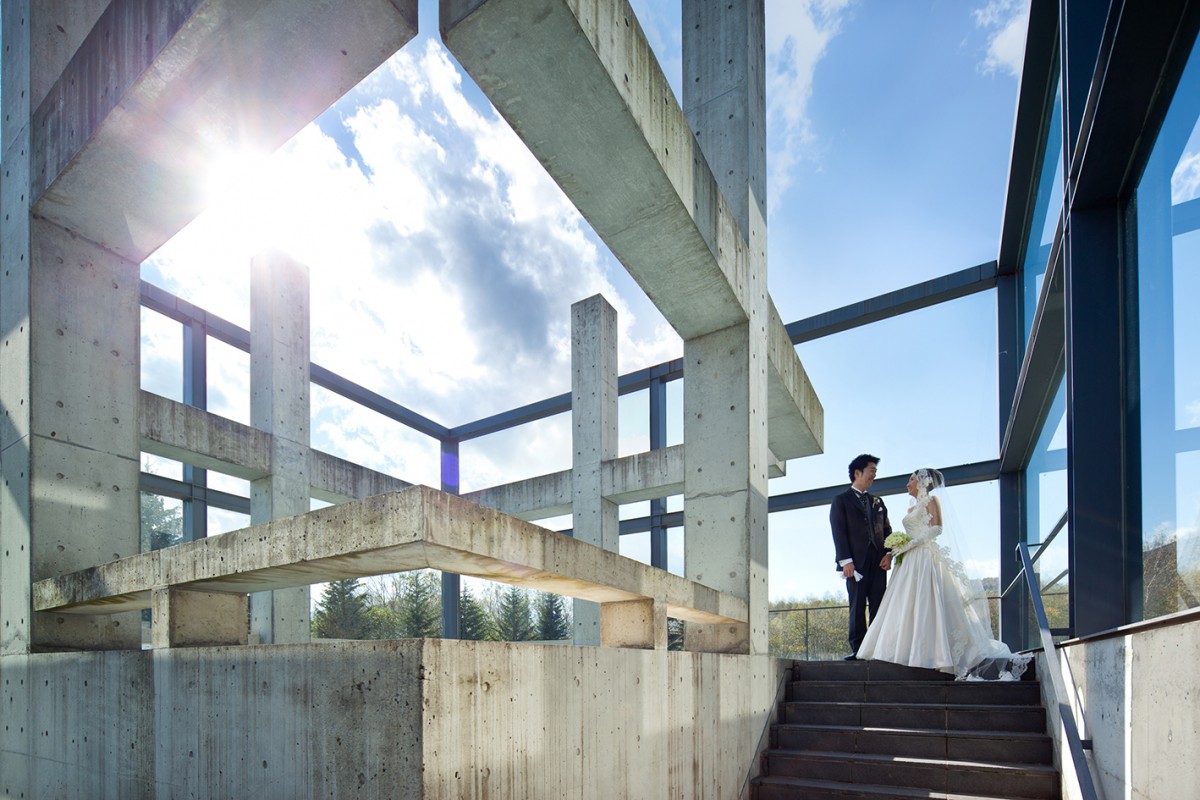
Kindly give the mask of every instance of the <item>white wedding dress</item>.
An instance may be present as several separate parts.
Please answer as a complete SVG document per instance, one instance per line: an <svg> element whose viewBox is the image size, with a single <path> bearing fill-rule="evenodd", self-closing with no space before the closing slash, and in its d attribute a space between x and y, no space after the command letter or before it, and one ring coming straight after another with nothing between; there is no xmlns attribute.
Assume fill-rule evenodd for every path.
<svg viewBox="0 0 1200 800"><path fill-rule="evenodd" d="M936 541L942 530L941 526L931 526L927 503L914 505L903 519L904 528L912 542L892 552L903 556L898 565L894 563L882 604L857 653L859 660L879 660L951 673L961 680L1017 680L1025 670L1032 656L1014 655L1004 643L993 639L987 600L978 584L967 577L961 565Z"/></svg>

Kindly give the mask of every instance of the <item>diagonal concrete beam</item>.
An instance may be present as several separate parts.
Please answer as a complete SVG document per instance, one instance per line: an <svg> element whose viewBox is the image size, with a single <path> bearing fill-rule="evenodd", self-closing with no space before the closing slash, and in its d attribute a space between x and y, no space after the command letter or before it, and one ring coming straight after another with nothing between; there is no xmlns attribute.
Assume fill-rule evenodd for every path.
<svg viewBox="0 0 1200 800"><path fill-rule="evenodd" d="M141 261L201 211L205 184L220 158L240 152L269 153L322 112L416 34L417 0L262 0L251 3L238 0L112 0L33 114L31 192L35 212L133 261Z"/></svg>
<svg viewBox="0 0 1200 800"><path fill-rule="evenodd" d="M703 623L745 622L747 611L745 601L678 576L428 487L417 486L398 492L377 496L127 558L37 582L33 588L33 609L58 613L105 614L150 606L152 590L173 586L198 591L243 593L303 586L336 579L431 568L544 590L603 603L655 599L665 603L671 616Z"/></svg>
<svg viewBox="0 0 1200 800"><path fill-rule="evenodd" d="M747 245L627 0L441 0L441 32L447 46L676 330L685 340L747 322L750 286ZM823 438L821 406L789 342L787 349L771 346L770 447L778 458L786 459L820 452ZM787 338L776 313L767 332L772 342Z"/></svg>

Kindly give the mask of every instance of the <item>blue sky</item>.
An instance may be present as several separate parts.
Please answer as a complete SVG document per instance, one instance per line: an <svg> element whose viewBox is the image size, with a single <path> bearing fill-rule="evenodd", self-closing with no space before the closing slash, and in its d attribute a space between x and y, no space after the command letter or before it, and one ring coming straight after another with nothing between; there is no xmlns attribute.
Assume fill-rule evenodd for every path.
<svg viewBox="0 0 1200 800"><path fill-rule="evenodd" d="M312 360L447 425L458 424L569 390L569 305L601 291L620 312L620 370L625 372L680 356L683 344L439 42L435 3L421 3L422 34L268 159L233 153L214 174L211 209L145 263L143 277L239 324L249 326L249 256L267 246L283 248L309 267L312 281ZM769 287L787 322L996 258L1024 31L1025 2L768 0ZM826 454L792 462L773 493L840 483L848 460L863 450L880 455L882 475L992 458L998 454L994 298L990 292L804 345L798 351L826 409ZM438 484L436 443L315 388L313 446L418 483ZM565 416L462 446L462 485L466 491L569 467L570 429ZM844 592L835 577L825 510L776 514L771 523L771 596L777 598ZM143 312L143 386L166 396L180 396L178 327ZM214 344L210 359L211 411L248 420L248 357ZM637 0L632 4L678 96L681 77L679 3ZM959 513L973 521L971 558L995 567L996 487L985 485L959 491ZM644 399L622 398L621 452L647 448ZM622 542L627 555L649 558L645 536ZM672 567L682 570L678 536L672 539ZM903 498L889 502L895 520L903 514Z"/></svg>

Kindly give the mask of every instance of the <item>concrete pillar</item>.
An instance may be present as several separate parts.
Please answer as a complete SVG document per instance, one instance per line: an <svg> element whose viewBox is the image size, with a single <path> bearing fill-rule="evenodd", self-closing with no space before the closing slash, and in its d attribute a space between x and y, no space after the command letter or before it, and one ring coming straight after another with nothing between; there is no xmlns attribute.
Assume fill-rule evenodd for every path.
<svg viewBox="0 0 1200 800"><path fill-rule="evenodd" d="M601 295L595 295L572 305L572 405L573 441L572 492L573 534L575 538L614 552L619 552L619 522L617 505L602 496L602 463L618 455L618 427L617 315L615 311ZM575 599L573 607L575 644L601 645L600 608L594 603Z"/></svg>
<svg viewBox="0 0 1200 800"><path fill-rule="evenodd" d="M765 199L765 110L763 2L732 3L698 0L683 4L684 112L747 244L747 322L685 340L684 436L687 464L685 483L685 572L689 578L747 599L751 607L748 630L725 626L710 630L689 624L685 647L739 652L767 653L767 582L768 352L769 300L767 290Z"/></svg>
<svg viewBox="0 0 1200 800"><path fill-rule="evenodd" d="M310 437L309 320L309 284L307 270L281 254L272 252L253 258L251 281L251 424L271 435L271 475L251 483L251 524L256 524L305 513L310 510L308 463ZM309 587L252 594L250 599L252 643L283 643L306 642L310 637Z"/></svg>
<svg viewBox="0 0 1200 800"><path fill-rule="evenodd" d="M36 34L35 14L44 16L50 6L10 0L3 5L3 96L2 251L0 255L0 381L0 460L4 481L0 502L0 653L23 653L33 649L137 648L141 645L138 613L98 617L30 613L30 581L75 570L136 553L139 548L138 440L139 338L138 266L66 230L30 215L36 199L30 190L32 164L44 154L33 152L30 122L32 108L40 103L79 40L75 27L52 44Z"/></svg>
<svg viewBox="0 0 1200 800"><path fill-rule="evenodd" d="M606 647L616 647L665 650L667 646L666 604L660 600L648 599L602 603L601 610L602 645Z"/></svg>
<svg viewBox="0 0 1200 800"><path fill-rule="evenodd" d="M3 31L2 114L2 170L0 174L0 321L0 438L0 468L4 482L0 490L0 655L25 653L29 651L31 619L30 454L31 405L29 401L31 362L29 312L30 199L29 195L30 145L30 106L27 98L30 88L30 34L28 1L5 0L2 19Z"/></svg>
<svg viewBox="0 0 1200 800"><path fill-rule="evenodd" d="M248 595L223 592L196 591L173 587L152 590L152 643L155 648L191 646L245 645L247 641L246 621L248 604Z"/></svg>

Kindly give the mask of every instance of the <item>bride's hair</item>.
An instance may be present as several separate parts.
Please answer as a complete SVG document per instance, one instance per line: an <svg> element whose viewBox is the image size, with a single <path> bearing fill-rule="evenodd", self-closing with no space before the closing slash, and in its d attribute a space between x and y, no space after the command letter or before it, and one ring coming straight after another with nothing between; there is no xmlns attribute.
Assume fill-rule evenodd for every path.
<svg viewBox="0 0 1200 800"><path fill-rule="evenodd" d="M942 474L937 469L931 468L920 468L915 472L918 482L918 487L926 494L944 486L944 480Z"/></svg>

